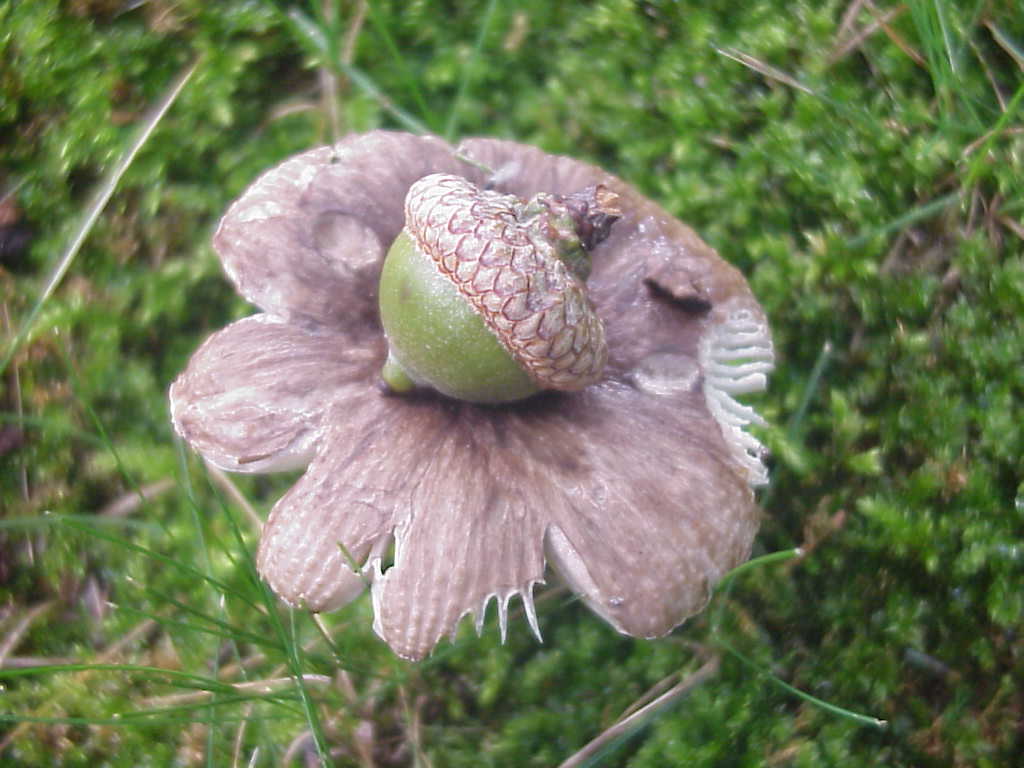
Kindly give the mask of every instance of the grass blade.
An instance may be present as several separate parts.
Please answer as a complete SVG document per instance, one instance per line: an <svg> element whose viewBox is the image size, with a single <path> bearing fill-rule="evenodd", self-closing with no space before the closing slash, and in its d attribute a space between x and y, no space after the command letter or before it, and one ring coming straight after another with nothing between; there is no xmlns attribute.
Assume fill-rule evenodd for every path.
<svg viewBox="0 0 1024 768"><path fill-rule="evenodd" d="M374 2L367 2L370 21L398 68L408 91L420 113L426 120L427 124L435 124L435 118L428 106L419 83L396 44L387 26L381 18Z"/></svg>
<svg viewBox="0 0 1024 768"><path fill-rule="evenodd" d="M757 674L765 677L772 683L788 693L797 697L827 712L863 725L881 729L887 728L888 724L886 720L863 714L832 704L803 691L785 682L769 672L740 652L729 643L719 638L718 642L724 649Z"/></svg>
<svg viewBox="0 0 1024 768"><path fill-rule="evenodd" d="M961 192L954 192L916 207L882 226L849 239L846 243L847 248L856 249L861 247L877 236L884 235L901 230L912 224L928 219L940 213L961 199Z"/></svg>
<svg viewBox="0 0 1024 768"><path fill-rule="evenodd" d="M30 334L41 309L66 274L81 247L112 195L121 179L166 113L174 103L198 67L198 61L181 73L160 101L149 111L128 148L96 189L90 202L74 235L51 274L47 283L0 362L0 376L5 371L14 355Z"/></svg>
<svg viewBox="0 0 1024 768"><path fill-rule="evenodd" d="M306 48L319 57L336 73L343 73L361 90L373 99L400 124L409 131L420 134L432 134L431 129L427 125L399 107L364 73L342 59L328 42L328 37L318 25L299 9L293 7L285 16L299 40Z"/></svg>
<svg viewBox="0 0 1024 768"><path fill-rule="evenodd" d="M765 677L773 683L787 692L827 712L855 722L877 728L886 728L887 721L853 711L825 701L794 687L779 678L736 649L717 629L720 625L722 607L719 608L711 619L712 626L716 628L716 643L746 666L761 676ZM752 559L731 570L719 583L717 591L721 593L729 593L736 577L762 566L786 561L804 555L801 547L776 552ZM724 605L724 601L720 601L720 605Z"/></svg>
<svg viewBox="0 0 1024 768"><path fill-rule="evenodd" d="M490 0L484 15L474 47L472 54L463 68L461 77L457 92L451 107L445 129L444 136L448 141L454 141L458 128L458 118L468 87L487 38L496 5L496 0Z"/></svg>

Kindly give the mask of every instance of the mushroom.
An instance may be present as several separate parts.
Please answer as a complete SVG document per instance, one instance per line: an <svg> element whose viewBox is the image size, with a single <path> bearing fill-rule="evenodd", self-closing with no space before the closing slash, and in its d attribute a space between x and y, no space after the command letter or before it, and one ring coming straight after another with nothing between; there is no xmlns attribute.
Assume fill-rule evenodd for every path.
<svg viewBox="0 0 1024 768"><path fill-rule="evenodd" d="M648 638L664 635L705 606L715 581L747 557L760 520L751 488L766 482L762 445L745 429L759 417L734 396L763 389L774 358L766 318L741 274L685 226L624 182L596 167L509 141L469 138L454 148L436 138L376 131L303 153L266 172L229 208L213 239L231 283L262 311L216 332L200 347L170 390L171 419L178 433L207 460L226 471L259 472L307 468L291 489L274 505L262 533L257 562L261 575L283 600L315 612L338 609L371 585L375 631L404 659L422 659L470 613L480 632L488 604L494 599L503 641L510 602L518 596L534 634L541 639L532 593L550 562L588 606L623 634ZM564 201L585 193L609 201L587 253L591 268L582 303L600 322L605 352L599 372L566 391L543 386L511 402L470 402L442 394L413 377L404 386L382 385L381 372L389 356L378 305L382 261L407 224L406 200L417 181L436 174L463 179L469 194L520 210L540 193ZM529 247L542 250L552 243L538 235ZM563 264L578 267L578 249ZM393 565L383 567L393 543Z"/></svg>

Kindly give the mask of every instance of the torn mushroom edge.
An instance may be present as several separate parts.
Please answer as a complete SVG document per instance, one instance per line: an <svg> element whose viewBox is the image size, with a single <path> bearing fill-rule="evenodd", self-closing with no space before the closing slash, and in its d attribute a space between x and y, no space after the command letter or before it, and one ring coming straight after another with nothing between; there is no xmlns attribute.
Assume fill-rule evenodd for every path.
<svg viewBox="0 0 1024 768"><path fill-rule="evenodd" d="M522 586L492 591L483 597L477 607L469 607L454 621L447 637L453 644L466 616L472 616L474 628L478 637L482 635L488 607L492 600L496 602L501 643L505 645L508 628L508 610L512 599L518 596L522 602L527 621L538 642L543 643L534 601L533 591L538 584L546 584L545 578L530 579ZM384 641L389 642L382 624L382 596L385 574L381 567L382 557L378 555L368 562L362 571L369 574L371 599L374 617L372 630ZM399 653L402 657L412 661L416 661L430 654L444 636L443 632L428 643L423 654L414 655ZM396 557L396 565L401 542L396 533L395 537Z"/></svg>
<svg viewBox="0 0 1024 768"><path fill-rule="evenodd" d="M707 406L718 425L733 458L745 472L747 482L753 489L768 484L768 471L764 461L768 453L766 447L747 429L752 425L764 426L766 421L753 408L738 401L736 396L764 391L767 387L767 376L774 368L775 356L769 328L762 312L739 299L716 308L715 315L701 337L698 350L699 364L704 373L703 392Z"/></svg>

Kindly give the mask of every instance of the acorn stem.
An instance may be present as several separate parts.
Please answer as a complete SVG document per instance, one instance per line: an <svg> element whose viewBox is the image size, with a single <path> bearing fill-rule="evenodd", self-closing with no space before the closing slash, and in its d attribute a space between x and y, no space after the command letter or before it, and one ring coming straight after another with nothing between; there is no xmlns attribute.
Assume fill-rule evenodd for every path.
<svg viewBox="0 0 1024 768"><path fill-rule="evenodd" d="M551 243L558 257L574 275L584 282L588 278L591 270L590 251L608 237L612 226L621 216L621 211L618 207L618 195L603 185L595 185L568 195L541 193L530 199L524 207L524 223L541 233L541 237Z"/></svg>
<svg viewBox="0 0 1024 768"><path fill-rule="evenodd" d="M612 226L621 217L622 212L618 205L620 196L603 185L595 185L564 197L565 204L574 222L576 232L585 250L590 251L608 237Z"/></svg>
<svg viewBox="0 0 1024 768"><path fill-rule="evenodd" d="M389 350L388 356L381 370L381 377L384 383L392 393L399 394L405 394L415 389L416 385L403 366L395 358L392 352Z"/></svg>

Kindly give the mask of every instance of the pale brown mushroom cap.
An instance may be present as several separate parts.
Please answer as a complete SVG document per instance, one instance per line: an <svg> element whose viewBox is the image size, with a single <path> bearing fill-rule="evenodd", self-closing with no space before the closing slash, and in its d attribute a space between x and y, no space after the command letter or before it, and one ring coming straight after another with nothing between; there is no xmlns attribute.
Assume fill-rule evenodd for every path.
<svg viewBox="0 0 1024 768"><path fill-rule="evenodd" d="M377 631L403 658L422 658L470 612L481 622L488 602L495 598L503 635L509 601L518 594L533 630L540 635L531 597L549 559L586 603L623 633L650 638L664 634L704 606L716 580L747 557L760 519L750 486L765 482L760 445L744 428L758 417L732 395L763 388L773 358L767 324L743 277L686 227L625 183L593 166L507 141L471 138L453 150L438 139L375 131L299 155L263 175L227 212L213 240L231 281L265 313L236 322L208 339L171 388L172 418L179 433L208 460L228 470L261 472L310 464L305 473L273 509L264 529L257 560L261 574L284 600L318 611L341 607L371 581ZM426 394L402 398L382 394L376 383L386 352L376 313L376 279L385 250L401 229L404 195L414 180L435 172L461 174L476 184L527 197L539 192L566 194L601 183L620 195L623 217L594 252L588 291L606 328L610 360L603 380L577 394L547 393L508 407L480 407ZM394 538L395 564L382 572L380 562Z"/></svg>

